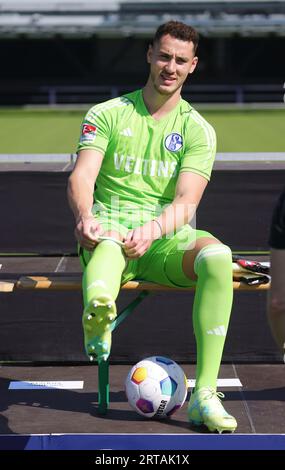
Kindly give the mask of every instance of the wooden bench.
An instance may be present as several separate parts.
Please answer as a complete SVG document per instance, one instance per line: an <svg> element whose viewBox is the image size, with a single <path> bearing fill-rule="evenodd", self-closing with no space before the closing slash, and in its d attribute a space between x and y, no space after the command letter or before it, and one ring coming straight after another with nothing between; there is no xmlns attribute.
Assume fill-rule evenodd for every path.
<svg viewBox="0 0 285 470"><path fill-rule="evenodd" d="M36 290L40 289L45 290L81 290L81 275L68 275L64 274L59 276L55 276L51 274L51 275L40 276L36 275L27 275L21 276L17 279L0 280L0 292L12 292L16 290ZM177 291L194 290L194 288L183 288L177 287L173 288L145 281L135 280L132 280L121 286L123 290L135 290L140 291L144 290L151 291ZM233 281L233 286L234 290L245 291L267 290L270 284L262 284L255 286L247 285L236 278Z"/></svg>
<svg viewBox="0 0 285 470"><path fill-rule="evenodd" d="M0 280L0 292L11 293L21 290L42 290L49 291L76 290L81 291L81 274L73 273L69 274L63 273L59 275L49 274L40 276L38 275L26 275L20 276L16 279ZM137 280L132 280L121 286L123 290L137 291L138 295L124 310L119 313L112 325L112 331L116 329L129 314L133 312L137 305L141 303L144 298L151 293L165 291L181 291L194 290L194 288L176 288L168 287L149 282ZM105 362L101 361L98 365L98 412L103 415L106 414L109 404L109 360ZM248 285L238 280L241 274L233 272L233 287L235 291L245 291L254 292L269 289L270 284Z"/></svg>

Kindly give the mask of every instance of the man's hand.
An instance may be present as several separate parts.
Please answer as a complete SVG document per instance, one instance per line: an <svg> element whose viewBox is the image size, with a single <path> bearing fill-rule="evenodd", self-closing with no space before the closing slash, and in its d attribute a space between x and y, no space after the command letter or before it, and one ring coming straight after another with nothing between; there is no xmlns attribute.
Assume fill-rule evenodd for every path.
<svg viewBox="0 0 285 470"><path fill-rule="evenodd" d="M161 232L158 225L155 222L151 221L144 225L128 232L124 241L124 249L125 253L128 258L138 258L143 256L150 247L155 239L160 238Z"/></svg>
<svg viewBox="0 0 285 470"><path fill-rule="evenodd" d="M90 251L94 249L98 242L98 237L104 233L103 229L97 220L92 216L82 217L78 218L76 226L74 233L76 239L82 247Z"/></svg>

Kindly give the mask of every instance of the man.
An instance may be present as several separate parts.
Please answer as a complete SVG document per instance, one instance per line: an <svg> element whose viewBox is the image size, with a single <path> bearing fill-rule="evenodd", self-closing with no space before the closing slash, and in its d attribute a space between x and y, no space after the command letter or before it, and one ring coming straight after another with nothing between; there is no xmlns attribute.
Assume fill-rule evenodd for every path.
<svg viewBox="0 0 285 470"><path fill-rule="evenodd" d="M268 318L273 336L279 348L283 355L284 363L285 361L285 286L284 279L285 257L285 188L280 196L274 211L272 220L269 243L271 248L270 258L271 264L270 272L271 274L271 288L269 292L268 313Z"/></svg>
<svg viewBox="0 0 285 470"><path fill-rule="evenodd" d="M95 106L88 112L83 123L77 162L69 181L68 196L76 221L76 237L81 247L81 260L84 268L83 283L84 310L83 319L86 353L99 361L108 359L111 345L110 325L116 315L115 301L121 284L135 277L170 286L196 286L193 316L194 330L197 343L197 363L196 386L191 397L188 410L190 422L199 425L204 424L212 431L234 431L237 425L235 418L226 413L215 390L232 304L232 261L230 249L207 232L192 229L189 224L210 178L216 148L215 131L181 96L181 88L188 75L194 72L198 59L195 54L198 43L198 34L193 28L177 21L171 21L159 27L147 52L147 60L150 66L149 78L143 89ZM96 181L96 187L93 201L93 189Z"/></svg>

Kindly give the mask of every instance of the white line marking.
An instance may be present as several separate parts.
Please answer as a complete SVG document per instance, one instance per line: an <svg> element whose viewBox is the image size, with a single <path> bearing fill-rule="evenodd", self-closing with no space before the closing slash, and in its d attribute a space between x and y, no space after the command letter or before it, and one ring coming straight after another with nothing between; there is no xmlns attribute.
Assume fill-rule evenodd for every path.
<svg viewBox="0 0 285 470"><path fill-rule="evenodd" d="M60 170L63 172L70 166L71 162L70 162L66 163L66 165Z"/></svg>
<svg viewBox="0 0 285 470"><path fill-rule="evenodd" d="M60 260L54 271L55 272L64 272L66 268L67 260L67 258L66 260L64 255Z"/></svg>
<svg viewBox="0 0 285 470"><path fill-rule="evenodd" d="M83 389L84 381L11 381L8 388L10 390L37 390L58 389Z"/></svg>
<svg viewBox="0 0 285 470"><path fill-rule="evenodd" d="M242 387L242 385L239 379L237 378L228 378L226 379L218 379L217 382L217 386L220 387ZM187 379L187 384L188 388L194 388L195 386L195 379Z"/></svg>
<svg viewBox="0 0 285 470"><path fill-rule="evenodd" d="M217 153L216 161L228 162L226 161L235 162L245 161L248 162L265 161L285 162L285 152L225 152L223 153ZM13 163L29 162L33 163L62 162L68 162L68 164L73 163L73 160L77 158L76 154L0 154L0 162Z"/></svg>
<svg viewBox="0 0 285 470"><path fill-rule="evenodd" d="M239 392L241 396L242 399L242 403L244 407L247 417L249 421L252 432L252 433L256 434L256 430L253 419L251 415L250 408L246 400L243 390L240 389ZM237 377L238 377L238 373L235 364L232 364L233 369L236 376Z"/></svg>

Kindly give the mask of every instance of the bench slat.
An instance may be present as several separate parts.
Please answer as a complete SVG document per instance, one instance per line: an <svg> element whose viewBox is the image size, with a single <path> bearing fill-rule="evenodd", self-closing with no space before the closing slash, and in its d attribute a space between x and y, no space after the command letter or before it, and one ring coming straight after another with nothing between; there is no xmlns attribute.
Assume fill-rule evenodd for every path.
<svg viewBox="0 0 285 470"><path fill-rule="evenodd" d="M0 292L12 292L14 289L15 285L15 281L0 281Z"/></svg>
<svg viewBox="0 0 285 470"><path fill-rule="evenodd" d="M81 275L76 276L62 276L58 277L52 276L22 276L17 280L13 282L0 282L0 291L5 292L10 292L14 289L27 290L36 290L40 289L45 290L81 290ZM145 281L139 281L135 280L128 282L122 286L122 290L138 290L161 291L179 291L194 290L194 288L183 288L177 287L173 288ZM250 285L234 280L233 283L234 290L252 291L269 289L270 284Z"/></svg>

